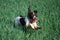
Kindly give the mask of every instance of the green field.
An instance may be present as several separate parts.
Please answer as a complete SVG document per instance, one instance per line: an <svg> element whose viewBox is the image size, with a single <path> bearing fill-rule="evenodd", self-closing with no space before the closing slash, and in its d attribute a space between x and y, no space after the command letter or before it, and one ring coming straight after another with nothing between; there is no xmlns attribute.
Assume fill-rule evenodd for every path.
<svg viewBox="0 0 60 40"><path fill-rule="evenodd" d="M0 0L0 40L60 40L60 17L59 19L60 15L60 0ZM28 11L28 5L30 5L33 12L34 9L38 10L38 14L36 15L38 15L38 19L39 19L38 25L42 26L42 29L37 30L33 30L29 28L27 32L25 33L22 31L20 27L16 27L16 28L13 27L13 23L15 18L16 17L20 15L26 16Z"/></svg>

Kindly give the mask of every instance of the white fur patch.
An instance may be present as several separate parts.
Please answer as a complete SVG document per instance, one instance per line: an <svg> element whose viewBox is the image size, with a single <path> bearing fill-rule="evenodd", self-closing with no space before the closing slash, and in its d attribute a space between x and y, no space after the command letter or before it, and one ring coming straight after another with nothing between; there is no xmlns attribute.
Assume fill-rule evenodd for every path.
<svg viewBox="0 0 60 40"><path fill-rule="evenodd" d="M26 27L30 26L29 25L29 21L27 17L25 17Z"/></svg>
<svg viewBox="0 0 60 40"><path fill-rule="evenodd" d="M20 18L22 17L19 16L15 18L15 25L16 27L19 23L20 25Z"/></svg>

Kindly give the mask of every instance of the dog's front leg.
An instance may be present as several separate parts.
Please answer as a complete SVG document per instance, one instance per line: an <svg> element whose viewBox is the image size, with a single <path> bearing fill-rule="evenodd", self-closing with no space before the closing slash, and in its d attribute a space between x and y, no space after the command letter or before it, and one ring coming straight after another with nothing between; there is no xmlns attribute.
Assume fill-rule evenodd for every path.
<svg viewBox="0 0 60 40"><path fill-rule="evenodd" d="M31 22L30 24L31 28L34 29L36 28L34 26Z"/></svg>
<svg viewBox="0 0 60 40"><path fill-rule="evenodd" d="M30 23L31 28L34 29L41 29L41 27L36 24L38 23Z"/></svg>
<svg viewBox="0 0 60 40"><path fill-rule="evenodd" d="M33 29L37 29L38 27L36 22L32 23L30 23L31 28Z"/></svg>
<svg viewBox="0 0 60 40"><path fill-rule="evenodd" d="M41 27L37 25L36 21L35 23L32 23L35 29L41 29Z"/></svg>

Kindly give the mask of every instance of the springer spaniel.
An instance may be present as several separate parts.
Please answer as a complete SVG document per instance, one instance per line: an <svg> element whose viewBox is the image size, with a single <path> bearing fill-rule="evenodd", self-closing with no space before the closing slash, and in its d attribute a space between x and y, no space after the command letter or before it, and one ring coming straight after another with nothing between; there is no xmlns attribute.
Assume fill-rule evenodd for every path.
<svg viewBox="0 0 60 40"><path fill-rule="evenodd" d="M31 12L30 7L28 9L28 15L25 17L21 15L15 18L14 25L14 26L21 25L25 27L29 27L29 26L33 29L40 29L42 28L38 26L37 23L38 19L37 21L37 11L35 9L34 12Z"/></svg>

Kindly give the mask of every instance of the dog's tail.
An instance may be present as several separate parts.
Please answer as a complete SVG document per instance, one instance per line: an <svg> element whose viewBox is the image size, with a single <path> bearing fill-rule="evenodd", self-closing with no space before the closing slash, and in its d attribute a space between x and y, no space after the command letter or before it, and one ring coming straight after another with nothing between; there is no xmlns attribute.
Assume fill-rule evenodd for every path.
<svg viewBox="0 0 60 40"><path fill-rule="evenodd" d="M31 12L31 8L29 4L28 11L29 14Z"/></svg>

